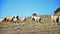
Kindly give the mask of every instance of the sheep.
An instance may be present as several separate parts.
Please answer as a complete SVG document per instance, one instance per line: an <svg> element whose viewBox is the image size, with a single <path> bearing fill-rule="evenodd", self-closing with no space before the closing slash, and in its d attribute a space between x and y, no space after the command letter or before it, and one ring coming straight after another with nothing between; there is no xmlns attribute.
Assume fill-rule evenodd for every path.
<svg viewBox="0 0 60 34"><path fill-rule="evenodd" d="M37 16L32 16L32 20L39 22L41 19L41 17Z"/></svg>
<svg viewBox="0 0 60 34"><path fill-rule="evenodd" d="M60 21L60 15L59 17L59 23Z"/></svg>
<svg viewBox="0 0 60 34"><path fill-rule="evenodd" d="M22 18L21 17L21 21L26 21L26 17Z"/></svg>
<svg viewBox="0 0 60 34"><path fill-rule="evenodd" d="M57 22L58 16L54 16L54 21Z"/></svg>
<svg viewBox="0 0 60 34"><path fill-rule="evenodd" d="M41 19L41 17L35 17L35 21L38 21L38 23Z"/></svg>
<svg viewBox="0 0 60 34"><path fill-rule="evenodd" d="M35 21L39 22L41 19L42 18L36 15L38 14L34 13L32 15L32 20Z"/></svg>
<svg viewBox="0 0 60 34"><path fill-rule="evenodd" d="M4 21L12 21L13 16L8 16L4 18Z"/></svg>
<svg viewBox="0 0 60 34"><path fill-rule="evenodd" d="M35 21L35 18L33 18L37 16L32 16L32 20Z"/></svg>
<svg viewBox="0 0 60 34"><path fill-rule="evenodd" d="M57 22L57 20L58 16L51 15L52 22Z"/></svg>
<svg viewBox="0 0 60 34"><path fill-rule="evenodd" d="M12 19L12 21L16 23L17 22L17 18L14 16Z"/></svg>
<svg viewBox="0 0 60 34"><path fill-rule="evenodd" d="M12 19L12 21L16 23L16 21L17 23L20 19L18 15L16 17L15 15Z"/></svg>
<svg viewBox="0 0 60 34"><path fill-rule="evenodd" d="M17 20L19 20L19 16L18 15L16 16Z"/></svg>
<svg viewBox="0 0 60 34"><path fill-rule="evenodd" d="M2 22L4 18L0 18L0 22Z"/></svg>

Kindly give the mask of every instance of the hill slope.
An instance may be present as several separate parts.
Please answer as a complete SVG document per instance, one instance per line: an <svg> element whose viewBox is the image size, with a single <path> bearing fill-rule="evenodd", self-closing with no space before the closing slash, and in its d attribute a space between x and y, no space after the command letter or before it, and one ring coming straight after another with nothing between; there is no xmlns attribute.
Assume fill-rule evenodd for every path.
<svg viewBox="0 0 60 34"><path fill-rule="evenodd" d="M0 34L60 34L59 32L60 32L59 28L60 30L60 27L58 27L56 22L53 23L46 18L44 19L46 20L42 19L41 22L38 22L32 21L30 17L28 18L27 19L27 20L23 22L16 23L10 22L0 22ZM42 18L44 17L42 16L41 16ZM48 17L48 16L47 15L47 17ZM48 21L47 22L47 20L48 20Z"/></svg>

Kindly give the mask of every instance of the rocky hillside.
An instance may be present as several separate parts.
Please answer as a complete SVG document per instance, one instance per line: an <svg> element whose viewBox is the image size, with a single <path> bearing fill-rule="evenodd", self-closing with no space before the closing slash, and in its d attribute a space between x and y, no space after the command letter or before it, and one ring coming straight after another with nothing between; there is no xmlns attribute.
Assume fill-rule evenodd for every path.
<svg viewBox="0 0 60 34"><path fill-rule="evenodd" d="M60 24L59 26L55 21L54 23L52 22L51 21L50 15L41 15L43 16L39 16L41 17L41 21L39 22L33 21L32 22L31 17L28 17L26 18L27 20L23 22L20 21L16 23L10 22L0 22L0 34L60 34L60 26L59 28Z"/></svg>

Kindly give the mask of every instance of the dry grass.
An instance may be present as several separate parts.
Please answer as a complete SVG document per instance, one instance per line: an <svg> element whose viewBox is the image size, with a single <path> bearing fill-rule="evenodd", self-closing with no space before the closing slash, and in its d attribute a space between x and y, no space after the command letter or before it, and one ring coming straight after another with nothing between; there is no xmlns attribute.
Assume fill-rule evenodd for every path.
<svg viewBox="0 0 60 34"><path fill-rule="evenodd" d="M46 21L40 22L36 22L31 20L31 18L28 18L27 21L23 22L16 23L10 22L1 22L0 25L0 34L58 34L56 32L52 32L52 28L53 29L57 30L59 28L56 29L52 27L56 26L55 27L57 26L56 23L52 23L49 21L47 21L51 18L47 19L49 18L45 18L45 20ZM45 17L41 17L43 18ZM47 17L48 17L48 16L47 15ZM42 20L41 19L41 21L42 21ZM43 20L44 20L44 19L43 19Z"/></svg>

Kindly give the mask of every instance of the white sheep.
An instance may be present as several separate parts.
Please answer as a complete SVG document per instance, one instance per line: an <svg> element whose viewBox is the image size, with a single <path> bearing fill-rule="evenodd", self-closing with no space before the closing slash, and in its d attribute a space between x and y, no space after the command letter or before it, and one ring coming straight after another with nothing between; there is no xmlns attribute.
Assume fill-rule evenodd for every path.
<svg viewBox="0 0 60 34"><path fill-rule="evenodd" d="M0 22L2 22L4 18L0 18Z"/></svg>
<svg viewBox="0 0 60 34"><path fill-rule="evenodd" d="M57 18L59 17L57 16L51 15L52 22L56 22Z"/></svg>
<svg viewBox="0 0 60 34"><path fill-rule="evenodd" d="M17 18L13 18L13 22L17 23L15 22L17 22Z"/></svg>
<svg viewBox="0 0 60 34"><path fill-rule="evenodd" d="M21 21L26 21L26 17L22 18L21 17Z"/></svg>
<svg viewBox="0 0 60 34"><path fill-rule="evenodd" d="M5 17L6 21L11 21L13 17L14 16L9 16Z"/></svg>
<svg viewBox="0 0 60 34"><path fill-rule="evenodd" d="M59 23L60 21L60 15L59 17Z"/></svg>
<svg viewBox="0 0 60 34"><path fill-rule="evenodd" d="M18 16L14 16L12 19L12 20L15 24L19 19L19 17Z"/></svg>
<svg viewBox="0 0 60 34"><path fill-rule="evenodd" d="M39 22L41 18L42 17L36 16L32 16L32 20Z"/></svg>

